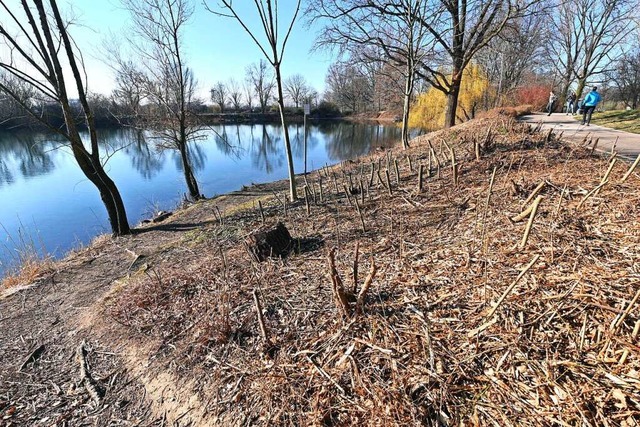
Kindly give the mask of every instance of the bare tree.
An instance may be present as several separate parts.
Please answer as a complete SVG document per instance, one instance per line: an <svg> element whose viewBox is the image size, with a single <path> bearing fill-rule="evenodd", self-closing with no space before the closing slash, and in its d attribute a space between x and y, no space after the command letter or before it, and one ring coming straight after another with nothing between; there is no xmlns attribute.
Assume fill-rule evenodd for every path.
<svg viewBox="0 0 640 427"><path fill-rule="evenodd" d="M335 104L343 111L349 111L357 113L368 109L372 102L373 98L374 84L369 75L365 73L355 63L351 62L337 62L330 65L328 69L325 81L327 88L326 99Z"/></svg>
<svg viewBox="0 0 640 427"><path fill-rule="evenodd" d="M308 91L303 99L303 103L309 104L311 108L313 108L317 107L318 103L319 94L318 93L314 88L310 87Z"/></svg>
<svg viewBox="0 0 640 427"><path fill-rule="evenodd" d="M239 15L239 9L234 6L232 0L219 0L220 7L215 10L209 8L209 10L218 15L228 17L237 21L259 48L274 69L277 89L277 98L283 131L285 149L287 157L290 187L290 199L294 202L297 198L295 175L289 134L285 119L283 85L281 70L281 64L285 49L300 9L301 0L296 1L290 21L286 27L284 38L280 38L280 26L281 18L278 0L254 0L255 7L260 23L257 28L250 28L252 20ZM266 43L260 41L263 35L266 39Z"/></svg>
<svg viewBox="0 0 640 427"><path fill-rule="evenodd" d="M223 82L217 82L210 90L211 101L219 107L220 113L224 113L228 97L228 90L226 84Z"/></svg>
<svg viewBox="0 0 640 427"><path fill-rule="evenodd" d="M87 98L87 84L81 54L68 33L69 23L64 21L55 0L50 0L46 3L42 0L22 0L19 7L8 1L0 1L0 6L6 13L0 22L0 39L7 48L0 57L0 67L4 72L0 79L0 91L6 94L35 119L68 141L74 158L85 176L96 186L107 211L113 235L129 234L130 230L122 198L114 182L105 172L100 154L94 115ZM55 105L62 114L64 123L62 128L53 125L46 116L40 115L33 100L25 99L22 92L3 77L15 79L34 91L38 103ZM78 130L77 118L70 99L73 91L77 91L82 120L90 132L87 146L83 143Z"/></svg>
<svg viewBox="0 0 640 427"><path fill-rule="evenodd" d="M494 102L494 107L503 103L505 97L511 96L514 90L520 85L527 74L541 68L543 63L544 43L549 28L546 24L547 15L541 11L537 13L533 10L531 14L516 18L507 24L501 33L488 44L485 49L481 50L476 57L476 61L483 67L489 80L496 87L496 94ZM534 9L542 9L541 5Z"/></svg>
<svg viewBox="0 0 640 427"><path fill-rule="evenodd" d="M119 70L116 75L115 82L115 87L112 93L112 97L117 104L120 105L126 114L133 118L137 117L140 113L140 108L142 103L146 96L145 88L146 82L146 76L136 66L132 61L121 61Z"/></svg>
<svg viewBox="0 0 640 427"><path fill-rule="evenodd" d="M317 20L324 20L326 26L318 40L319 45L338 46L342 53L348 53L351 60L359 61L363 64L374 64L374 68L368 67L375 87L375 80L382 75L381 71L388 71L390 75L400 73L404 81L403 87L399 88L403 95L403 114L402 137L403 147L408 149L409 143L408 120L411 100L413 96L415 80L419 67L424 66L431 51L428 44L426 23L433 14L429 0L399 0L391 1L369 0L315 0L307 11Z"/></svg>
<svg viewBox="0 0 640 427"><path fill-rule="evenodd" d="M263 114L267 112L269 100L271 99L275 84L274 77L268 68L268 64L264 60L260 60L257 64L251 64L246 68L247 81L251 86L252 93L257 96L261 111Z"/></svg>
<svg viewBox="0 0 640 427"><path fill-rule="evenodd" d="M250 81L248 73L247 72L247 76L243 84L242 88L247 107L248 107L251 112L253 108L254 96L253 83Z"/></svg>
<svg viewBox="0 0 640 427"><path fill-rule="evenodd" d="M155 139L159 141L161 147L177 150L180 155L182 169L190 197L195 201L202 197L190 160L189 143L200 137L200 129L197 116L192 107L200 104L196 96L196 81L192 71L186 64L183 52L182 37L185 27L193 13L193 6L190 0L121 0L123 5L130 13L133 25L130 39L132 51L138 59L139 68L135 70L144 76L145 94L150 103L144 122L150 129ZM118 74L125 74L131 71L121 65L126 62L117 54L111 54L119 65Z"/></svg>
<svg viewBox="0 0 640 427"><path fill-rule="evenodd" d="M295 108L299 108L300 104L302 103L308 92L310 90L305 78L300 74L295 74L287 78L284 82L284 91L289 97L294 104Z"/></svg>
<svg viewBox="0 0 640 427"><path fill-rule="evenodd" d="M562 89L561 95L565 95L573 81L577 80L576 95L580 98L587 82L606 72L612 60L621 55L623 42L633 27L633 17L637 12L637 0L558 0L550 19L551 25L549 42L547 46L550 62L556 66L556 72L561 75Z"/></svg>
<svg viewBox="0 0 640 427"><path fill-rule="evenodd" d="M239 84L238 81L232 78L227 83L228 97L235 112L237 112L241 109L242 105L242 89Z"/></svg>
<svg viewBox="0 0 640 427"><path fill-rule="evenodd" d="M425 80L433 87L445 93L448 97L444 124L447 128L455 124L459 93L464 70L479 51L501 32L507 22L526 13L531 6L541 0L521 0L517 1L503 0L432 0L428 1L412 0L315 0L315 10L334 21L333 25L342 36L349 36L355 29L367 34L358 28L360 20L351 18L355 13L364 16L367 12L376 19L401 20L407 24L402 27L410 32L405 34L405 40L415 39L414 51L429 53L420 61L418 54L415 58L415 74ZM389 50L384 52L391 59L395 59ZM362 40L357 36L356 41Z"/></svg>
<svg viewBox="0 0 640 427"><path fill-rule="evenodd" d="M633 109L637 109L640 103L640 48L636 46L632 51L626 53L615 62L613 69L609 74L609 78L614 84L617 90L617 97L629 107Z"/></svg>
<svg viewBox="0 0 640 427"><path fill-rule="evenodd" d="M516 1L494 0L470 0L466 1L452 0L438 0L438 5L431 19L422 22L428 32L433 36L435 44L444 61L436 66L429 64L423 63L419 74L433 86L447 95L447 105L445 115L445 127L454 126L456 119L456 113L463 74L466 68L479 51L483 48L500 33L508 22L531 13L531 8L540 3L540 0L522 0ZM442 64L447 72L442 72Z"/></svg>

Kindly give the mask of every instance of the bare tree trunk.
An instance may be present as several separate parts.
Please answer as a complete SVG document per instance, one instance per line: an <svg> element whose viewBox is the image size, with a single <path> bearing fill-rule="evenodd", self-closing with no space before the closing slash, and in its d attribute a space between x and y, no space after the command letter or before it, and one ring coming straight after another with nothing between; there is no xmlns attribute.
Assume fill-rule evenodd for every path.
<svg viewBox="0 0 640 427"><path fill-rule="evenodd" d="M182 144L180 147L180 154L183 172L187 186L188 191L190 197L194 200L198 200L202 198L202 196L199 190L199 187L191 166L188 155L188 149L187 144Z"/></svg>
<svg viewBox="0 0 640 427"><path fill-rule="evenodd" d="M447 128L455 126L456 118L456 114L460 89L461 85L461 72L454 72L452 80L451 85L447 94L447 105L445 113L445 120L444 127Z"/></svg>
<svg viewBox="0 0 640 427"><path fill-rule="evenodd" d="M582 96L583 92L586 85L586 78L579 78L578 81L578 85L576 91L576 103Z"/></svg>
<svg viewBox="0 0 640 427"><path fill-rule="evenodd" d="M283 131L285 145L285 149L287 158L289 179L290 199L292 202L297 200L297 196L295 180L295 175L292 154L288 129L286 124L284 108L284 99L282 85L282 79L280 69L280 64L276 63L275 67L276 80L278 95L278 103Z"/></svg>
<svg viewBox="0 0 640 427"><path fill-rule="evenodd" d="M78 91L78 94L88 128L90 133L91 153L86 150L78 132L74 115L71 111L64 80L60 78L58 89L59 103L62 109L69 140L74 156L83 173L97 188L106 209L113 235L131 234L123 201L114 182L106 173L100 160L98 142L93 113L87 101L79 69L73 51L73 47L67 32L62 29L66 27L55 1L51 1L51 11L55 20ZM46 19L46 14L42 1L35 2L40 16L41 24L43 29L49 29ZM51 62L57 76L63 76L62 68L57 55L51 55ZM55 52L54 43L50 31L45 31L45 38L50 52Z"/></svg>
<svg viewBox="0 0 640 427"><path fill-rule="evenodd" d="M186 126L182 123L180 126L180 140L178 144L182 165L184 175L190 197L194 200L198 200L202 198L202 196L199 190L198 184L192 169L188 151L188 143L186 133Z"/></svg>
<svg viewBox="0 0 640 427"><path fill-rule="evenodd" d="M71 146L74 157L81 170L87 179L98 189L102 201L106 209L113 236L130 234L131 231L128 222L125 208L120 194L114 182L106 173L103 168L99 158L92 156L86 151L78 134L76 133L70 139ZM67 114L65 114L65 120L67 120ZM75 128L75 122L72 127Z"/></svg>
<svg viewBox="0 0 640 427"><path fill-rule="evenodd" d="M405 81L404 100L403 107L402 134L402 140L403 148L405 149L409 148L409 127L408 123L409 119L411 96L412 98L414 82L413 67L410 59L407 64L407 73Z"/></svg>
<svg viewBox="0 0 640 427"><path fill-rule="evenodd" d="M561 108L561 112L562 110L562 106L566 106L567 100L567 95L571 83L570 76L566 76L562 79L562 83L561 92L559 95L559 101Z"/></svg>

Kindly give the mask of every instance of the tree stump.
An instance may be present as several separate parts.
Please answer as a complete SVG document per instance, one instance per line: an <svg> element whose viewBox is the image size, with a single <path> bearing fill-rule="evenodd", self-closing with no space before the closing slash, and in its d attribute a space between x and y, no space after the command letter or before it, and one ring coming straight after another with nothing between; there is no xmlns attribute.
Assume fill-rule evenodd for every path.
<svg viewBox="0 0 640 427"><path fill-rule="evenodd" d="M293 247L293 240L288 230L282 222L278 222L275 228L262 227L247 238L245 242L249 252L256 261L261 262L270 257L286 257Z"/></svg>

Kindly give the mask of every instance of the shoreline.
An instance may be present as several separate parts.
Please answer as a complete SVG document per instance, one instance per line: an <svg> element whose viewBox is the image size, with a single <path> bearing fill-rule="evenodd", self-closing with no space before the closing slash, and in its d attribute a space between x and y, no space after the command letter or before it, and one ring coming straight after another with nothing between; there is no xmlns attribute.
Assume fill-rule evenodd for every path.
<svg viewBox="0 0 640 427"><path fill-rule="evenodd" d="M284 188L288 186L288 178L284 178L275 180L262 182L253 182L249 185L245 185L241 184L237 189L220 194L205 199L202 201L208 201L235 196L239 196L246 192L250 193L254 189L263 188ZM56 256L46 253L42 254L42 248L32 252L37 252L37 257L33 257L30 253L26 258L29 264L37 264L38 260L42 260L45 264L54 263L63 260L70 254L81 248L90 245L93 240L101 238L101 236L109 236L109 233L103 233L92 236L87 243L81 243ZM2 274L0 274L0 284L8 277L14 275L20 275L21 267L12 263L5 266ZM151 222L156 218L152 216L150 217L143 217L133 224L131 224L132 231L143 229L148 226L144 221ZM176 213L183 209L184 200L180 201L174 200L170 206L160 212L170 211ZM314 123L338 122L349 123L371 123L360 120L356 121L347 120L318 119ZM304 172L296 173L296 180L298 183L298 193L300 193L304 183ZM368 156L377 148L373 148L371 152L363 154L353 159L342 160L335 164L328 166L331 168L344 162L348 162L364 156ZM307 171L307 175L320 169L325 168L325 164L315 169ZM259 125L264 123L237 123L244 125ZM399 139L393 142L393 147L398 147ZM187 208L195 203L187 202ZM228 125L232 123L218 123L221 125Z"/></svg>

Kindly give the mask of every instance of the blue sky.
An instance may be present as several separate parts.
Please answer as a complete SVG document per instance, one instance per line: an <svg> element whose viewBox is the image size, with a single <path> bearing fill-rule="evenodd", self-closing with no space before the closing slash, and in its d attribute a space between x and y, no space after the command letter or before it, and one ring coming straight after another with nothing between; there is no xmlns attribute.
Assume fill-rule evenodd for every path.
<svg viewBox="0 0 640 427"><path fill-rule="evenodd" d="M200 95L208 101L208 90L217 81L226 81L232 77L241 82L244 78L246 66L263 58L262 53L236 21L232 19L216 16L205 10L201 0L194 0L195 12L185 33L184 44L189 65L194 71L200 87ZM129 21L129 14L122 9L118 0L72 0L65 4L61 1L60 5L73 10L78 25L70 31L85 54L85 58L91 91L109 94L113 87L113 73L101 60L101 44L110 32L120 35L124 33ZM318 28L308 28L306 20L301 11L286 48L282 71L284 77L298 73L304 75L308 82L321 94L324 89L325 72L333 59L332 54L325 52L310 52ZM240 10L242 16L248 16L247 21L255 28L258 23L253 4L250 0L236 0L235 4ZM288 22L293 12L295 0L280 0L280 13ZM218 3L214 0L207 3L212 7Z"/></svg>

